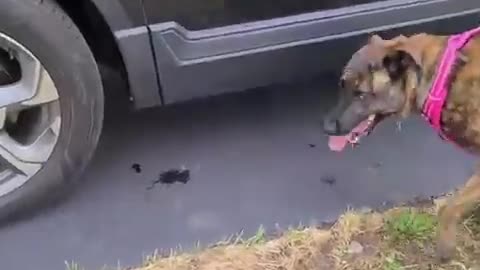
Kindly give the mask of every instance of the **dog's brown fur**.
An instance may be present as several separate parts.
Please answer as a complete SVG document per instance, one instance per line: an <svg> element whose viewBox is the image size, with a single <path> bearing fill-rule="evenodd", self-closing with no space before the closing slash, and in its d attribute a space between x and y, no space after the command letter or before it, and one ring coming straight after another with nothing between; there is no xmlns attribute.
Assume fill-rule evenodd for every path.
<svg viewBox="0 0 480 270"><path fill-rule="evenodd" d="M449 137L462 147L479 155L480 151L480 39L477 38L468 43L464 49L455 69L451 75L451 83L445 108L442 113L442 121L444 130ZM438 255L444 260L451 258L455 250L456 227L462 217L480 201L480 172L477 168L474 174L460 191L456 193L449 203L440 213L440 225L438 237ZM430 41L414 49L423 54L421 66L426 78L426 84L419 88L419 93L425 98L434 76L436 67L445 43L445 37L425 36L421 39Z"/></svg>
<svg viewBox="0 0 480 270"><path fill-rule="evenodd" d="M364 60L349 63L343 77L344 82L356 91L368 92L385 91L401 91L402 106L394 109L396 113L405 117L412 112L420 112L431 86L440 59L447 40L446 36L429 35L422 33L410 37L400 36L390 40L384 40L377 36L373 36L367 45L354 56ZM458 144L469 151L480 155L480 38L473 38L462 50L451 76L448 98L441 117L445 133ZM480 166L461 190L456 193L445 207L440 211L437 249L439 257L444 260L450 259L455 251L456 226L468 211L480 201ZM404 51L409 57L400 61L407 61L400 73L400 79L394 79L385 64L382 68L371 70L371 65L381 63L384 58ZM409 60L414 62L408 64ZM397 65L404 65L399 62Z"/></svg>

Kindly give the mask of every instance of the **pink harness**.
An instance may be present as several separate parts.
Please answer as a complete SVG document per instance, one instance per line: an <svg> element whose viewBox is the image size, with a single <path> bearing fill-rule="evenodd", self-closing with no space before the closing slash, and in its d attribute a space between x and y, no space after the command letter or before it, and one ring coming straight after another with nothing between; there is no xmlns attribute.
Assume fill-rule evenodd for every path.
<svg viewBox="0 0 480 270"><path fill-rule="evenodd" d="M441 60L436 72L436 76L431 89L422 109L422 113L426 119L444 140L450 140L444 133L441 126L441 115L448 93L447 84L450 73L455 62L458 51L464 47L473 36L480 33L480 27L449 37L448 42Z"/></svg>

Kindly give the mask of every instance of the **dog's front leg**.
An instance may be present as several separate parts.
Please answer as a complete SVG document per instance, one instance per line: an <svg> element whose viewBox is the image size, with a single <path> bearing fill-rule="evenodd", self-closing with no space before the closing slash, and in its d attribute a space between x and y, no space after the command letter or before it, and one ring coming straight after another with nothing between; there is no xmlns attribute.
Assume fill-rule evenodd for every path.
<svg viewBox="0 0 480 270"><path fill-rule="evenodd" d="M480 202L480 171L477 171L467 182L464 187L453 196L439 214L439 226L438 230L437 253L439 259L445 262L452 258L456 249L456 241L457 225L464 216L470 210L478 203Z"/></svg>

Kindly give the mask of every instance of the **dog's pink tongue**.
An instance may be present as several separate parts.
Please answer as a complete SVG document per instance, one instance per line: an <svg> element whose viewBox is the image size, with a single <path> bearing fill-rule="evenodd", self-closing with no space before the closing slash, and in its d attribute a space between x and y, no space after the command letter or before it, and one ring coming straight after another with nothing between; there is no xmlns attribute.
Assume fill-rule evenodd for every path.
<svg viewBox="0 0 480 270"><path fill-rule="evenodd" d="M369 123L368 119L357 125L349 134L348 134L344 136L329 136L329 140L328 144L331 151L339 152L343 151L347 144L349 144L353 136L353 132L359 134L359 136L363 135L367 130L369 127Z"/></svg>
<svg viewBox="0 0 480 270"><path fill-rule="evenodd" d="M340 152L342 151L349 142L350 136L350 134L349 134L345 136L329 136L329 140L328 144L331 151Z"/></svg>

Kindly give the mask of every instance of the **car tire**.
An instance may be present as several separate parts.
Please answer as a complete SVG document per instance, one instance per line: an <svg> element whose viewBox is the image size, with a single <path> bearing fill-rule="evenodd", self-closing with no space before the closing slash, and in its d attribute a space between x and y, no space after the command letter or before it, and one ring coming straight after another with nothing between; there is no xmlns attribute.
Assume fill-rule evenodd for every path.
<svg viewBox="0 0 480 270"><path fill-rule="evenodd" d="M92 52L80 31L66 13L53 0L1 0L0 5L0 33L10 37L30 51L39 61L50 76L57 90L60 107L61 124L56 143L48 159L37 173L22 185L11 192L0 197L0 221L5 221L17 217L23 217L39 207L45 207L48 203L55 202L64 195L69 193L90 160L98 143L102 127L104 104L103 87L98 67Z"/></svg>

